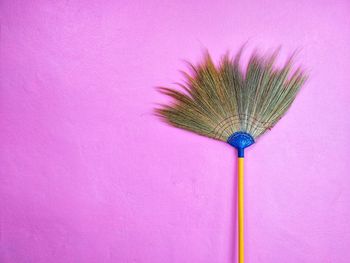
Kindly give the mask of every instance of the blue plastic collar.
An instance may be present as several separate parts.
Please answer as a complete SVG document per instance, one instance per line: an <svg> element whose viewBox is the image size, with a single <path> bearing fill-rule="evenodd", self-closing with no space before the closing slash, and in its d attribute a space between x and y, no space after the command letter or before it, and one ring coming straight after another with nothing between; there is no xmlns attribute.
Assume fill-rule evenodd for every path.
<svg viewBox="0 0 350 263"><path fill-rule="evenodd" d="M227 142L232 146L236 148L238 152L238 157L244 157L244 149L248 147L253 144L255 142L253 137L249 134L245 132L235 132L228 138Z"/></svg>

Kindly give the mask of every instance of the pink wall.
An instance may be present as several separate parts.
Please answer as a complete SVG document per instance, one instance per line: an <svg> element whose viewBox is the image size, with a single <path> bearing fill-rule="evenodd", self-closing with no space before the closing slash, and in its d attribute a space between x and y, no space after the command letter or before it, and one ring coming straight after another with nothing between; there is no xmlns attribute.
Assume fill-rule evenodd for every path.
<svg viewBox="0 0 350 263"><path fill-rule="evenodd" d="M227 50L235 50L248 39L250 48L257 46L262 50L283 45L282 58L295 49L301 48L298 59L310 72L310 79L288 114L273 130L247 151L246 188L246 263L350 263L350 117L350 2L345 0L201 1L26 1L2 0L1 7L0 169L0 263L101 263L234 263L234 195L235 153L230 146L166 126L153 117L151 112L156 102L166 101L152 87L179 81L179 70L185 67L183 60L197 61L206 46L216 59Z"/></svg>

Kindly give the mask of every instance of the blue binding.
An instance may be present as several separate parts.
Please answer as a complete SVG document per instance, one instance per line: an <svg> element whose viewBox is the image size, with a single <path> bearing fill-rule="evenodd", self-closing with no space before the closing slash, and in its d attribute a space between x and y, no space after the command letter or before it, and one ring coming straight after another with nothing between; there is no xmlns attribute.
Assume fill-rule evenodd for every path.
<svg viewBox="0 0 350 263"><path fill-rule="evenodd" d="M238 157L244 157L244 149L248 147L253 144L255 143L254 139L249 133L243 132L235 132L228 138L227 142L232 146L236 148L238 152Z"/></svg>

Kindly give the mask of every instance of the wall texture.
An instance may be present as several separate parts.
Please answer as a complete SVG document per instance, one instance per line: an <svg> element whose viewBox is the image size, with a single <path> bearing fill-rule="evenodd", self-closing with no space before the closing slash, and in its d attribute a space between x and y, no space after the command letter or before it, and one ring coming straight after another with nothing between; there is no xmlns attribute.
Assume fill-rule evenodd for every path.
<svg viewBox="0 0 350 263"><path fill-rule="evenodd" d="M246 263L350 263L350 109L350 2L346 0L186 1L90 1L34 1L1 0L0 174L0 263L7 263L211 263L232 263L235 257L235 152L230 146L166 126L152 116L152 107L166 100L153 89L159 85L169 85L181 79L180 69L185 69L184 59L197 62L205 48L209 49L216 60L228 50L235 51L248 40L247 55L255 46L264 51L282 45L281 61L295 49L299 49L297 60L310 72L310 79L286 117L246 152Z"/></svg>

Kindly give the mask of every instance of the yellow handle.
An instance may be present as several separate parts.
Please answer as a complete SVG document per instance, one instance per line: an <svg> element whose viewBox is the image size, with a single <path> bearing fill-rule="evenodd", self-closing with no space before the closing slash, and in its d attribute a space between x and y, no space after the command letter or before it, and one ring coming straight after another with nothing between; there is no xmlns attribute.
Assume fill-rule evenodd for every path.
<svg viewBox="0 0 350 263"><path fill-rule="evenodd" d="M244 263L244 158L240 157L238 159L238 245L239 263Z"/></svg>

